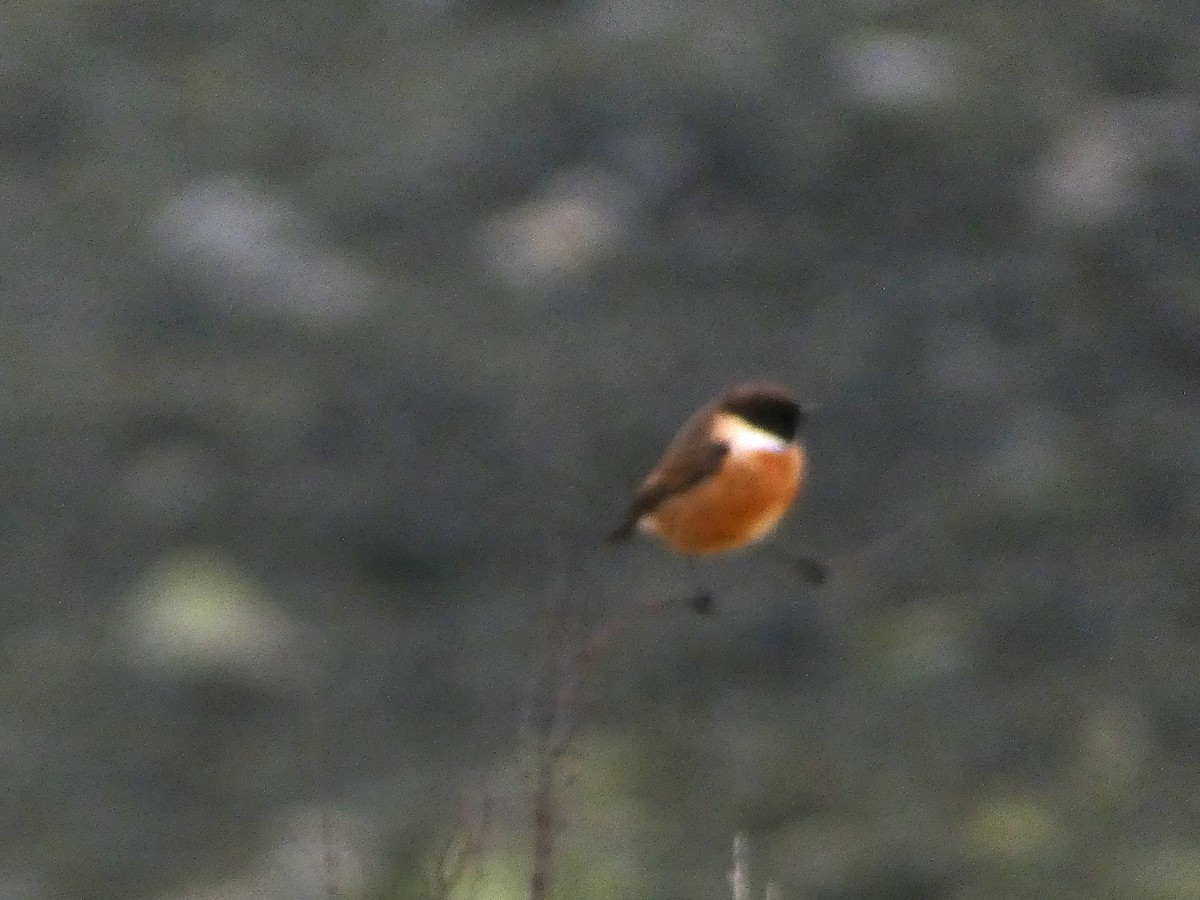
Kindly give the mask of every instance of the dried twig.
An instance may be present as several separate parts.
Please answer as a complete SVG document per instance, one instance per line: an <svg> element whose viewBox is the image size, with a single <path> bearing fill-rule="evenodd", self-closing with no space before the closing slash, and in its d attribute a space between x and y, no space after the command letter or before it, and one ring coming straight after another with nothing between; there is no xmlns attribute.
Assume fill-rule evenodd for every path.
<svg viewBox="0 0 1200 900"><path fill-rule="evenodd" d="M322 876L327 900L338 900L339 893L338 882L339 873L338 856L334 843L334 830L333 815L327 799L321 806L319 812L318 830L321 853Z"/></svg>
<svg viewBox="0 0 1200 900"><path fill-rule="evenodd" d="M747 836L743 833L738 833L733 839L732 868L727 874L733 900L750 900L751 895L749 869L747 859Z"/></svg>
<svg viewBox="0 0 1200 900"><path fill-rule="evenodd" d="M575 707L579 688L599 657L621 636L644 617L661 613L677 603L673 600L637 604L617 614L594 631L568 659L559 675L558 687L553 690L553 703L544 721L537 751L537 761L532 800L533 854L530 893L531 900L544 900L548 892L555 851L555 789L561 760L569 747L576 727ZM553 648L541 647L538 654L544 659L553 652ZM555 629L543 629L542 634L552 634Z"/></svg>
<svg viewBox="0 0 1200 900"><path fill-rule="evenodd" d="M469 873L477 878L479 874L479 863L486 845L490 820L491 805L489 796L484 795L477 815L473 816L468 801L465 796L459 806L458 823L454 833L431 860L427 868L426 875L428 896L433 900L447 900L455 888Z"/></svg>

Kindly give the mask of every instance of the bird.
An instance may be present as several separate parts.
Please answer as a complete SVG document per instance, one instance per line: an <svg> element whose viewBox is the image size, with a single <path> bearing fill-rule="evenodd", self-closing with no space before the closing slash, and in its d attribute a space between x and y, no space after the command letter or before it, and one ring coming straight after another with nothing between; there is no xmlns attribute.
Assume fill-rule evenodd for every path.
<svg viewBox="0 0 1200 900"><path fill-rule="evenodd" d="M756 381L737 384L699 410L684 424L636 491L622 522L609 536L610 541L624 541L637 532L651 533L676 552L692 557L723 553L758 544L770 535L795 501L806 477L807 457L798 436L806 414L787 390L771 382ZM824 581L824 567L819 561L806 557L790 557L813 584Z"/></svg>

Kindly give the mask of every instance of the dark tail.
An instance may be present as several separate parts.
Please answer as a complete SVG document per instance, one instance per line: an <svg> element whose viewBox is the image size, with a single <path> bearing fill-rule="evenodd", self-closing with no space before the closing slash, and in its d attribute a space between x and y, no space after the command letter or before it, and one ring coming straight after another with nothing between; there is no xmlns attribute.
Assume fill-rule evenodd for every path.
<svg viewBox="0 0 1200 900"><path fill-rule="evenodd" d="M605 539L607 543L619 543L627 540L632 536L635 526L635 520L628 519L608 535Z"/></svg>

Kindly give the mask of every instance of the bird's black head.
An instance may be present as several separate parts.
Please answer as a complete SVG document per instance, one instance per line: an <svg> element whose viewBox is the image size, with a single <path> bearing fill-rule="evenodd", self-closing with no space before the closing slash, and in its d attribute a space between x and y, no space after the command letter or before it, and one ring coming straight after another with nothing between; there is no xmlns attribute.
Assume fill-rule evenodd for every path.
<svg viewBox="0 0 1200 900"><path fill-rule="evenodd" d="M795 439L803 421L803 412L795 400L782 388L768 383L747 383L731 389L721 401L721 409L739 417L755 427L788 441Z"/></svg>

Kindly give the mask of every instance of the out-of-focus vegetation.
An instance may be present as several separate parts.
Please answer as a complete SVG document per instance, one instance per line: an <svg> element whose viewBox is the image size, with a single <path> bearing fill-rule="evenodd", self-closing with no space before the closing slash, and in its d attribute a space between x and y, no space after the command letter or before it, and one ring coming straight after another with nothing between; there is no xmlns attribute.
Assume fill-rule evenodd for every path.
<svg viewBox="0 0 1200 900"><path fill-rule="evenodd" d="M819 405L811 424L812 483L785 539L831 559L833 580L818 591L753 553L702 567L720 615L660 617L616 647L581 700L582 731L565 764L560 896L724 897L731 835L748 832L756 866L791 900L1200 897L1200 637L1195 562L1200 554L1200 112L1194 8L1182 2L740 4L586 0L578 3L9 0L0 19L0 537L4 559L0 897L313 898L334 878L348 896L419 896L430 861L461 822L460 798L492 798L474 896L520 896L528 789L517 750L535 610L546 596L569 596L593 623L622 602L694 590L695 573L652 547L599 549L632 487L685 414L737 378L772 377Z"/></svg>

